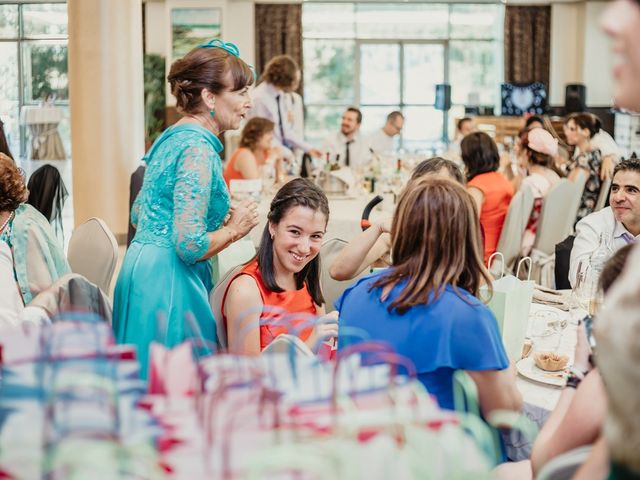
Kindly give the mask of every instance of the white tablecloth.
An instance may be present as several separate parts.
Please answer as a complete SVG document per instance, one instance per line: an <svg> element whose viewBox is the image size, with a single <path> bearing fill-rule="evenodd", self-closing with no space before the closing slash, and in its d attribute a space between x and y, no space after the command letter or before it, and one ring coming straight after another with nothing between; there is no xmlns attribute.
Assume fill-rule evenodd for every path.
<svg viewBox="0 0 640 480"><path fill-rule="evenodd" d="M516 382L525 402L536 405L549 410L553 410L558 401L561 392L561 388L541 383L538 383L518 375ZM562 311L554 308L553 310L558 314L561 319L567 319L569 322L567 328L563 331L562 336L558 350L558 353L569 355L569 364L572 364L577 336L577 326L572 323L569 312ZM533 324L536 312L543 308L548 309L553 308L548 306L542 306L534 303L531 307L529 318L529 325L528 338L534 330ZM539 340L534 337L534 341L543 341L551 344L556 341L557 337Z"/></svg>
<svg viewBox="0 0 640 480"><path fill-rule="evenodd" d="M63 109L55 106L46 106L42 107L38 106L23 106L21 110L21 123L26 125L35 124L48 124L52 123L57 124L63 119Z"/></svg>
<svg viewBox="0 0 640 480"><path fill-rule="evenodd" d="M326 232L324 239L328 240L332 238L340 238L348 241L361 232L360 221L364 208L367 204L375 195L372 194L367 196L349 197L329 197L329 202L330 214ZM260 224L251 231L250 236L256 246L258 246L266 223L271 201L273 196L263 196L259 206ZM394 207L392 199L389 195L386 199L373 210L370 216L370 220L374 220L392 216Z"/></svg>
<svg viewBox="0 0 640 480"><path fill-rule="evenodd" d="M62 160L66 158L64 147L57 128L63 117L64 112L62 108L51 106L40 107L34 106L24 106L21 111L21 123L29 127L31 142L31 158L34 160Z"/></svg>

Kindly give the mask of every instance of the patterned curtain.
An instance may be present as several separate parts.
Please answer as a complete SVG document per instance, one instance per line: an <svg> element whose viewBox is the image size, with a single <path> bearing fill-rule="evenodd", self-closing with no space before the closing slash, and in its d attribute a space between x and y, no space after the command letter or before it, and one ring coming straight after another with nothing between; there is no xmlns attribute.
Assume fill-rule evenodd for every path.
<svg viewBox="0 0 640 480"><path fill-rule="evenodd" d="M550 48L551 26L551 6L511 6L507 5L505 15L504 42L505 82L542 82L548 87L550 78Z"/></svg>
<svg viewBox="0 0 640 480"><path fill-rule="evenodd" d="M274 56L282 54L287 54L293 57L303 70L302 39L302 4L266 4L256 3L255 8L256 68L259 76L262 72L267 62ZM301 94L302 84L299 91Z"/></svg>

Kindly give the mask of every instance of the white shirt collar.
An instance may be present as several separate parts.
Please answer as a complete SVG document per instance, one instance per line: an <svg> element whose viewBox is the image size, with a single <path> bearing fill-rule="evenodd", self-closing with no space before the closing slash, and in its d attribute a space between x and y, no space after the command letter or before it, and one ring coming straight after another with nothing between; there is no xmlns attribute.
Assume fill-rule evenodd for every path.
<svg viewBox="0 0 640 480"><path fill-rule="evenodd" d="M622 237L625 233L633 238L638 239L640 238L640 235L636 236L635 236L629 232L626 228L621 222L616 220L614 229L613 234L613 238L618 238Z"/></svg>
<svg viewBox="0 0 640 480"><path fill-rule="evenodd" d="M346 143L348 140L346 136L341 132L343 131L338 131L337 136L338 141L342 143ZM358 131L351 140L354 144L355 143L359 142L360 138L360 132Z"/></svg>

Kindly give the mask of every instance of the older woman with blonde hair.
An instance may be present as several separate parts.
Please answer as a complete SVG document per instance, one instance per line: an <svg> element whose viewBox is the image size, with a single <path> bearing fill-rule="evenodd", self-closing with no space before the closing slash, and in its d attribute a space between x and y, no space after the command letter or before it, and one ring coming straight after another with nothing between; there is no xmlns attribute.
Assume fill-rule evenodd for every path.
<svg viewBox="0 0 640 480"><path fill-rule="evenodd" d="M365 331L370 339L388 342L397 353L409 358L415 364L418 378L444 409L453 409L453 375L456 370L465 370L477 384L481 411L486 415L497 409L520 410L522 399L515 385L515 376L509 365L494 315L477 297L482 284L490 283L490 277L483 264L480 227L474 201L464 187L447 179L426 177L410 183L400 198L391 229L391 266L387 269L367 276L348 289L336 303L340 316L340 328L356 327ZM355 341L351 336L339 336L339 348L343 349Z"/></svg>

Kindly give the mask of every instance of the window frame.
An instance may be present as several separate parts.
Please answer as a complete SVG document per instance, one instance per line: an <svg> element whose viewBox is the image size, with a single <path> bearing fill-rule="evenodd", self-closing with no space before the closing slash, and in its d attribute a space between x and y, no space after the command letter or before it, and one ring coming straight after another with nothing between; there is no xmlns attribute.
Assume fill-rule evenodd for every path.
<svg viewBox="0 0 640 480"><path fill-rule="evenodd" d="M24 16L23 9L25 5L52 4L67 4L67 0L16 0L9 2L4 2L3 5L17 5L18 9L18 33L17 37L0 37L0 43L17 43L17 49L18 94L18 119L24 106L28 106L39 105L37 100L26 99L25 90L26 84L24 76L24 43L29 42L44 43L48 42L63 43L68 47L68 30L66 34L49 34L25 35L24 28ZM27 137L25 125L19 124L19 141L20 151L19 155L22 157L26 156L27 146ZM61 106L68 107L70 102L67 98L63 100L56 100L56 104Z"/></svg>
<svg viewBox="0 0 640 480"><path fill-rule="evenodd" d="M397 105L403 113L406 107L435 107L435 103L428 104L406 103L404 96L405 69L404 60L405 46L409 44L434 44L443 45L444 83L450 84L450 42L481 42L496 45L504 39L499 34L483 38L452 36L452 25L451 21L454 5L495 5L502 8L497 9L499 16L498 23L504 18L504 8L500 2L437 2L441 4L447 4L447 21L446 38L376 38L359 36L357 25L354 26L355 37L347 36L326 37L305 34L303 22L302 42L309 41L353 42L355 59L353 86L354 93L353 104L345 104L341 101L311 102L307 103L305 98L305 108L340 107L346 108L354 104L357 108L390 106L386 104L361 103L360 77L361 71L361 44L396 44L400 46L399 72L400 80L400 100ZM449 134L449 111L442 111L443 121L442 136L439 142L448 142ZM496 75L498 79L498 84L504 81L504 70L498 57ZM334 1L311 1L303 5L313 4L334 5L345 5ZM377 2L348 2L353 6L354 19L357 15L357 4L379 3ZM494 107L498 106L500 99L497 86L494 101ZM400 148L404 148L404 140L402 132L400 138ZM452 98L451 110L464 104L453 103Z"/></svg>

